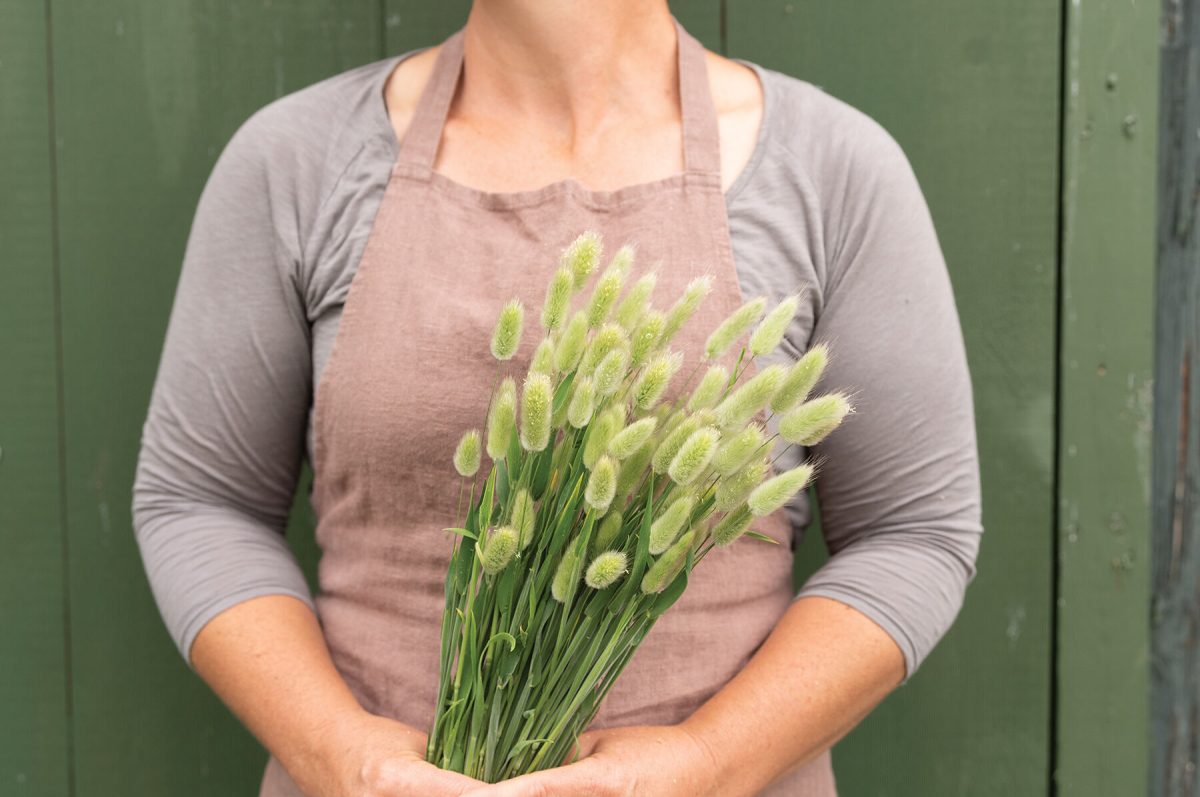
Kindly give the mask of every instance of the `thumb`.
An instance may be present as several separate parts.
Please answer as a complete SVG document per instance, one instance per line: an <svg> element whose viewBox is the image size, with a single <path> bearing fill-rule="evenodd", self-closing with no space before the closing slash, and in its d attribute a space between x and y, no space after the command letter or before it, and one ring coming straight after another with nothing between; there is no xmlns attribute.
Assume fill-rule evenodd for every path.
<svg viewBox="0 0 1200 797"><path fill-rule="evenodd" d="M594 794L600 792L599 783L593 765L585 761L525 775L465 792L461 797L547 797L564 794Z"/></svg>

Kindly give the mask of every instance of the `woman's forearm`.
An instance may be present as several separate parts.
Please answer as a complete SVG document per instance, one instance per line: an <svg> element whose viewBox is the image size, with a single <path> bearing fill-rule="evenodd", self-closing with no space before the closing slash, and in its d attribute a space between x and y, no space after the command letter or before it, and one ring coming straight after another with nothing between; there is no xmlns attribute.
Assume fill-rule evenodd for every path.
<svg viewBox="0 0 1200 797"><path fill-rule="evenodd" d="M197 636L190 653L194 668L265 747L271 751L290 772L313 767L328 751L322 748L335 741L339 728L352 724L365 713L334 666L315 614L302 601L283 595L269 595L245 601L217 615Z"/></svg>
<svg viewBox="0 0 1200 797"><path fill-rule="evenodd" d="M810 761L844 736L902 681L905 666L901 650L885 631L856 609L832 599L814 596L796 599L764 643L739 674L683 723L683 727L697 737L712 754L722 795L753 795L790 769Z"/></svg>

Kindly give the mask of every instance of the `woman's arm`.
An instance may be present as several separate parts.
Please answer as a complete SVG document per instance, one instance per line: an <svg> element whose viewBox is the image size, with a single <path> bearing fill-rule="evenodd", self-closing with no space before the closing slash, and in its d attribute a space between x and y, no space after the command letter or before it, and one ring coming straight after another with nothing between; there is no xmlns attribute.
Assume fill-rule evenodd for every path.
<svg viewBox="0 0 1200 797"><path fill-rule="evenodd" d="M458 795L480 782L442 770L425 762L426 733L409 726L364 712L333 665L316 617L305 602L279 595L251 599L224 611L202 628L190 652L194 668L256 737L277 757L304 794L320 797Z"/></svg>
<svg viewBox="0 0 1200 797"><path fill-rule="evenodd" d="M311 386L311 354L305 306L298 277L304 216L295 183L312 164L289 150L291 127L266 108L244 123L221 154L197 206L143 434L133 495L134 530L158 605L180 653L283 765L310 797L452 795L477 782L424 764L424 733L362 710L333 664L311 604L308 585L283 536L300 468Z"/></svg>
<svg viewBox="0 0 1200 797"><path fill-rule="evenodd" d="M905 673L903 654L890 636L861 613L840 602L820 597L797 599L750 662L726 686L682 724L682 728L695 737L711 763L713 778L709 795L753 795L786 771L807 763L842 738L900 683Z"/></svg>

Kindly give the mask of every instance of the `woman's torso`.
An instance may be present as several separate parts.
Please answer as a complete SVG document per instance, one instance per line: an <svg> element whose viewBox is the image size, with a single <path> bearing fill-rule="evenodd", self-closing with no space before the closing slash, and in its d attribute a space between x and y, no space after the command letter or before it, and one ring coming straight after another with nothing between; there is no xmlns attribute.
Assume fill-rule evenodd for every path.
<svg viewBox="0 0 1200 797"><path fill-rule="evenodd" d="M763 94L762 117L746 160L734 173L727 173L722 162L731 245L741 292L777 301L806 285L810 287L780 349L762 361L792 362L807 349L815 318L819 313L826 270L823 246L825 232L804 159L793 155L806 138L799 120L809 118L827 128L842 113L853 123L858 112L808 83L747 61L759 78ZM275 103L279 129L310 124L313 119L339 118L338 131L330 134L329 163L311 164L312 174L296 171L315 211L305 238L311 245L295 276L310 327L312 385L319 384L341 321L342 310L396 156L396 131L383 95L386 82L398 62L423 52L412 51L344 72ZM807 525L811 514L803 493L787 509L799 534ZM779 458L779 469L798 464L804 452L794 446ZM307 459L312 462L313 420L311 402L305 436ZM812 142L817 143L827 135L812 124Z"/></svg>
<svg viewBox="0 0 1200 797"><path fill-rule="evenodd" d="M314 503L321 557L317 607L335 664L366 709L423 728L434 713L439 598L447 566L441 530L454 514L447 457L456 428L478 422L492 369L471 341L483 341L497 297L512 293L530 305L544 289L544 262L581 229L595 229L638 247L638 256L658 265L660 287L675 296L689 280L706 273L713 291L693 318L704 330L683 329L671 343L688 357L699 357L707 331L744 302L728 234L728 213L721 181L718 116L711 96L703 48L677 24L682 149L680 168L672 174L641 174L637 182L602 190L586 188L574 177L501 193L459 183L434 168L454 99L462 89L463 33L454 34L441 49L406 133L345 304L337 336L314 398ZM782 512L758 522L782 547L741 545L698 572L678 605L657 623L600 709L594 726L679 723L736 674L770 632L792 598L791 555L794 529ZM833 794L827 755L786 781L813 794ZM477 173L473 147L448 158L451 168ZM290 794L287 784L269 774L262 794Z"/></svg>

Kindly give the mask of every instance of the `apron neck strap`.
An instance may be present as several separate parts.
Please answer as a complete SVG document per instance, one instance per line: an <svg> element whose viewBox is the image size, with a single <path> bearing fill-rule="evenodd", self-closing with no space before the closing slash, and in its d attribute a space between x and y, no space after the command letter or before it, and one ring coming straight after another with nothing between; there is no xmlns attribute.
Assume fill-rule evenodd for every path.
<svg viewBox="0 0 1200 797"><path fill-rule="evenodd" d="M715 108L709 88L707 68L703 46L672 16L677 35L677 55L684 164L685 171L720 175L719 133ZM434 64L430 78L422 92L406 134L400 144L398 160L415 166L426 172L431 172L449 108L458 84L463 62L463 28L458 30L445 40Z"/></svg>

